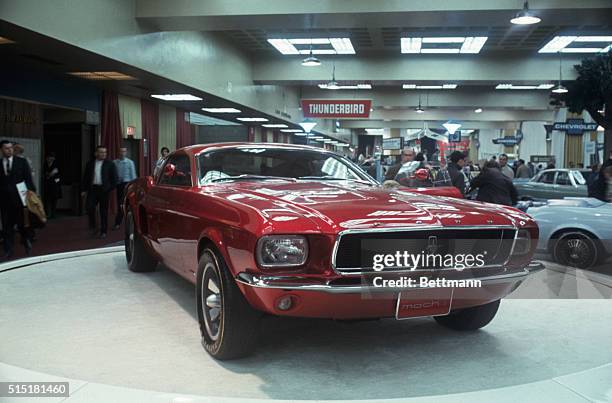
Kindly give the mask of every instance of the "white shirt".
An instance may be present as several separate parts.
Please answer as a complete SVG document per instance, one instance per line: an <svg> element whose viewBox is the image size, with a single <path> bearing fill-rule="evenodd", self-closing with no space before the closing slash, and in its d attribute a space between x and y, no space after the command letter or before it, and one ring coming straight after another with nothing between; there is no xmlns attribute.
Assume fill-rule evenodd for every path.
<svg viewBox="0 0 612 403"><path fill-rule="evenodd" d="M96 185L102 185L102 166L104 161L102 160L96 160L95 162L94 171L93 184Z"/></svg>
<svg viewBox="0 0 612 403"><path fill-rule="evenodd" d="M3 167L5 175L9 176L8 175L9 171L10 170L12 169L13 157L13 156L6 158L5 156L3 159ZM7 163L8 161L8 165L7 167Z"/></svg>

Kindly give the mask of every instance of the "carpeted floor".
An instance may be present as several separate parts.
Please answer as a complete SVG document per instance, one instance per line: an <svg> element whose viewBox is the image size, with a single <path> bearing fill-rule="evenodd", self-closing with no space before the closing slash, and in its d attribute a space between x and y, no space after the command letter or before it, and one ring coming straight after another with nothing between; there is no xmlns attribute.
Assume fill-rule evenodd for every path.
<svg viewBox="0 0 612 403"><path fill-rule="evenodd" d="M46 227L36 231L36 240L33 244L31 256L43 255L78 250L88 249L120 244L123 240L123 226L121 229L114 231L109 228L108 234L105 239L99 239L92 236L88 228L87 216L64 216L49 221ZM19 240L19 235L16 235L15 244L15 253L12 259L17 259L25 257L25 251Z"/></svg>

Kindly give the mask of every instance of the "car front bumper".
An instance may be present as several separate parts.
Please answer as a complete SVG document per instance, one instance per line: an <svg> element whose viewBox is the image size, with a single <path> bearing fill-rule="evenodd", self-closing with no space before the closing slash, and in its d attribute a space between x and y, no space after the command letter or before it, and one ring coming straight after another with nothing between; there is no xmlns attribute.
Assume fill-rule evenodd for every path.
<svg viewBox="0 0 612 403"><path fill-rule="evenodd" d="M245 296L254 308L271 314L288 316L345 319L375 318L390 317L394 316L399 293L419 292L419 298L437 298L440 289L416 285L402 288L377 287L366 280L358 284L326 283L309 282L305 278L281 276L258 276L242 272L236 278L237 283ZM500 299L512 292L529 276L545 268L541 262L532 262L525 268L488 276L464 277L460 279L479 280L481 287L453 287L452 298L452 310L481 305ZM290 309L279 309L279 301L289 296L293 302ZM410 278L419 276L411 273Z"/></svg>

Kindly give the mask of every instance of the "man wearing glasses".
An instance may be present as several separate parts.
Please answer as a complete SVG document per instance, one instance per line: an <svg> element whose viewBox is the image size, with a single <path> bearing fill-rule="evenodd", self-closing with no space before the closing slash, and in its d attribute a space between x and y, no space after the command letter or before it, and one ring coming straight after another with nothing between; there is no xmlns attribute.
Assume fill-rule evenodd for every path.
<svg viewBox="0 0 612 403"><path fill-rule="evenodd" d="M390 167L387 171L385 175L385 180L394 180L400 169L404 163L410 162L414 160L415 154L414 150L410 148L407 148L402 151L401 158L401 162L398 163Z"/></svg>

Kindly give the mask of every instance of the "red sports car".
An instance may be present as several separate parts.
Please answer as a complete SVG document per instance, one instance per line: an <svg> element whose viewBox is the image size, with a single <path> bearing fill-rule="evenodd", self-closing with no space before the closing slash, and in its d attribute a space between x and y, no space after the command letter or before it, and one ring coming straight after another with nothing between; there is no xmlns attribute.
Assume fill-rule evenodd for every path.
<svg viewBox="0 0 612 403"><path fill-rule="evenodd" d="M531 262L538 237L538 227L530 217L516 209L454 198L457 190L440 188L384 188L347 158L319 148L286 144L223 143L185 147L170 154L154 177L142 177L129 184L126 194L126 255L129 269L135 272L152 271L159 261L196 285L196 301L203 346L216 359L229 359L244 356L256 347L258 319L264 314L338 319L403 318L432 316L442 325L459 330L473 330L485 326L496 314L500 299L516 289L530 274L543 266ZM477 265L467 262L469 255L480 257Z"/></svg>

